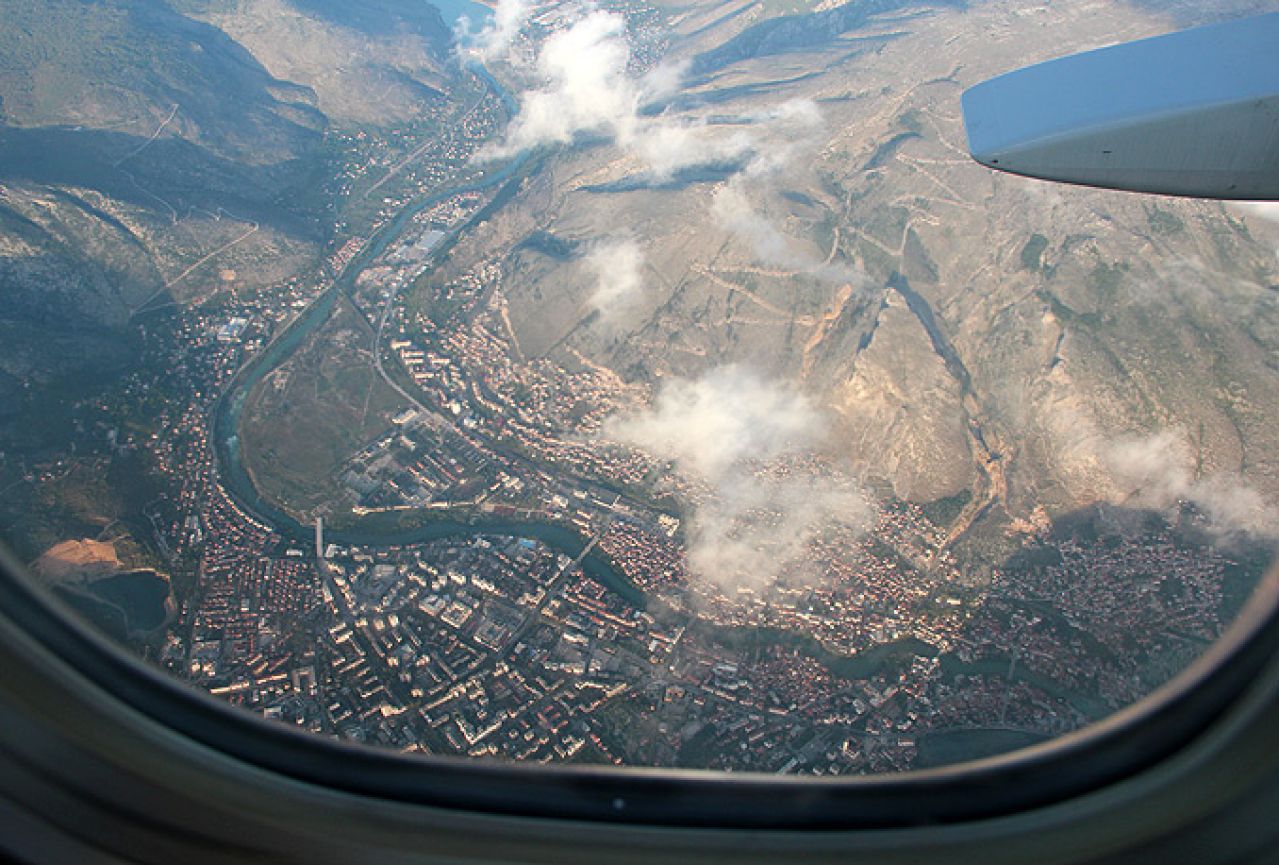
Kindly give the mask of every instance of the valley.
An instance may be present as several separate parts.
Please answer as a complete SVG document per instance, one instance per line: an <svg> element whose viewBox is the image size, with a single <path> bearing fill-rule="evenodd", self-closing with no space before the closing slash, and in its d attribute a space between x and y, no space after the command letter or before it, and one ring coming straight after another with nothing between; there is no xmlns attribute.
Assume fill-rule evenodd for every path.
<svg viewBox="0 0 1279 865"><path fill-rule="evenodd" d="M967 158L957 100L962 88L1017 64L1168 28L1171 13L1105 0L1063 7L866 0L807 8L757 2L523 6L520 28L458 31L425 3L155 0L138 6L57 4L52 19L101 35L79 60L38 61L56 43L31 8L6 41L0 138L0 330L11 335L0 354L0 532L27 560L79 538L121 552L110 571L167 575L163 613L126 616L115 637L219 697L316 732L408 750L485 757L827 773L898 771L1060 735L1124 707L1172 677L1223 631L1270 558L1274 534L1279 262L1267 220L1237 206L1057 187L991 174ZM114 583L91 614L118 619ZM121 44L150 49L146 62L119 64Z"/></svg>

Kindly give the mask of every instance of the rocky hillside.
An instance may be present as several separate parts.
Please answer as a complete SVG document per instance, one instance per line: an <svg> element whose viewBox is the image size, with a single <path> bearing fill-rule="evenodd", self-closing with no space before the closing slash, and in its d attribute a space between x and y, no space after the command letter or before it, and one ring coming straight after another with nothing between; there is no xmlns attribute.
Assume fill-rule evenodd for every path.
<svg viewBox="0 0 1279 865"><path fill-rule="evenodd" d="M1091 501L1200 496L1212 508L1211 487L1241 476L1265 498L1279 497L1279 434L1268 420L1278 414L1279 266L1268 224L1237 206L1062 187L994 174L967 158L959 106L962 88L1021 64L1190 24L1181 5L1176 15L1108 1L1028 10L1021 3L989 1L960 8L878 4L868 17L858 5L767 26L688 12L672 54L695 59L681 89L643 135L561 151L514 205L458 251L480 259L510 248L503 292L522 352L570 361L577 351L637 382L694 378L729 362L748 365L819 398L833 424L825 446L855 473L922 502L973 491L966 515L1022 523L1042 507L1057 514ZM627 304L600 310L600 268L586 265L586 254L546 255L549 236L557 248L588 251L622 237L634 240L641 266Z"/></svg>
<svg viewBox="0 0 1279 865"><path fill-rule="evenodd" d="M314 93L316 106L332 121L385 125L414 116L421 101L441 97L452 75L448 60L452 37L436 9L428 3L405 0L339 2L335 0L180 0L179 5L193 16L216 25L246 48L261 65L277 78L301 84Z"/></svg>
<svg viewBox="0 0 1279 865"><path fill-rule="evenodd" d="M432 6L416 3L338 3L325 0L98 0L14 0L5 4L0 31L0 297L0 395L26 380L35 385L74 375L78 368L110 369L129 355L125 324L143 305L206 296L222 272L235 271L239 283L250 288L275 283L314 261L328 240L317 187L323 178L325 131L353 123L390 124L417 114L425 100L441 99L449 80L451 36Z"/></svg>

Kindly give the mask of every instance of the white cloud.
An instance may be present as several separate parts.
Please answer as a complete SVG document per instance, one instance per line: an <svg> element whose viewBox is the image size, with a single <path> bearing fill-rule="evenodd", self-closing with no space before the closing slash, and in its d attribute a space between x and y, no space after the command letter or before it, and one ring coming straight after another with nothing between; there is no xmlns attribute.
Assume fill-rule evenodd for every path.
<svg viewBox="0 0 1279 865"><path fill-rule="evenodd" d="M527 20L531 7L529 0L498 0L492 17L481 30L474 34L470 33L471 21L464 16L459 20L458 41L472 51L481 59L488 61L506 57Z"/></svg>
<svg viewBox="0 0 1279 865"><path fill-rule="evenodd" d="M1183 430L1173 429L1147 434L1114 435L1104 431L1090 411L1056 404L1037 409L1052 449L1059 477L1080 503L1105 500L1116 505L1166 511L1183 502L1192 503L1206 518L1209 529L1224 540L1245 536L1263 539L1279 537L1279 509L1235 471L1201 471L1190 439Z"/></svg>
<svg viewBox="0 0 1279 865"><path fill-rule="evenodd" d="M629 238L620 238L597 243L585 256L583 263L594 277L595 287L590 298L590 304L601 313L602 318L606 321L614 320L632 309L643 296L644 290L643 272L644 262L643 252L636 240Z"/></svg>
<svg viewBox="0 0 1279 865"><path fill-rule="evenodd" d="M873 524L874 508L864 493L850 485L840 485L831 479L807 473L784 477L730 476L717 488L715 496L697 507L689 523L688 572L727 590L745 587L759 590L784 575L810 577L809 546L826 532L841 529L863 533Z"/></svg>
<svg viewBox="0 0 1279 865"><path fill-rule="evenodd" d="M1279 202L1237 202L1232 205L1246 214L1270 222L1279 224Z"/></svg>
<svg viewBox="0 0 1279 865"><path fill-rule="evenodd" d="M608 437L640 447L657 457L674 463L713 481L729 473L744 460L768 460L804 449L822 434L823 419L806 397L792 389L764 381L750 371L731 364L711 371L698 380L672 379L661 388L651 408L638 414L610 421L605 430Z"/></svg>
<svg viewBox="0 0 1279 865"><path fill-rule="evenodd" d="M678 92L687 62L662 63L637 80L626 73L631 58L624 17L614 12L592 11L547 39L534 62L541 84L521 96L519 111L508 127L502 141L481 151L481 158L501 157L539 146L570 143L581 134L606 136L641 162L650 178L661 183L682 170L701 165L741 162L745 171L756 176L775 173L814 138L811 131L822 123L819 108L810 100L793 100L743 117L741 127L712 127L700 120L663 116L651 118L639 116L640 106ZM482 46L508 46L522 19L512 10L507 23L500 6L495 23L475 40ZM515 10L524 0L504 0Z"/></svg>
<svg viewBox="0 0 1279 865"><path fill-rule="evenodd" d="M1102 461L1111 473L1123 503L1164 510L1181 501L1192 503L1205 515L1213 528L1224 535L1245 534L1260 537L1273 535L1279 526L1279 511L1236 473L1222 472L1196 478L1193 455L1185 437L1176 432L1163 432L1150 436L1121 438L1105 443L1101 451Z"/></svg>
<svg viewBox="0 0 1279 865"><path fill-rule="evenodd" d="M727 134L711 134L703 123L660 120L643 124L633 140L626 143L645 166L651 178L659 182L668 180L682 170L699 166L731 163L744 160L754 149L755 141L747 134L739 129Z"/></svg>
<svg viewBox="0 0 1279 865"><path fill-rule="evenodd" d="M684 76L691 64L687 59L680 61L664 61L653 68L641 78L639 86L641 101L645 103L668 98L677 93L682 85Z"/></svg>
<svg viewBox="0 0 1279 865"><path fill-rule="evenodd" d="M749 118L751 122L761 128L764 138L763 142L757 144L755 156L747 167L746 173L754 178L776 175L794 163L797 157L814 148L821 139L819 133L825 123L819 108L812 100L789 100L753 114Z"/></svg>
<svg viewBox="0 0 1279 865"><path fill-rule="evenodd" d="M646 166L651 176L658 181L667 180L681 170L698 166L739 163L742 173L756 179L776 174L791 164L799 153L811 146L816 137L812 133L822 125L822 117L816 104L809 100L792 100L740 117L740 125L711 126L700 120L684 120L664 117L638 123L633 140L620 142L631 150Z"/></svg>
<svg viewBox="0 0 1279 865"><path fill-rule="evenodd" d="M758 214L741 186L734 183L727 183L715 192L712 203L712 215L716 222L747 243L757 258L764 262L794 269L803 269L811 264L811 257L798 252L794 247L796 242L782 234L773 224Z"/></svg>
<svg viewBox="0 0 1279 865"><path fill-rule="evenodd" d="M809 542L831 528L865 530L874 510L864 494L847 481L796 466L794 459L818 446L827 428L823 416L804 395L781 383L767 381L740 366L724 366L695 379L666 382L647 411L609 419L602 434L673 463L679 472L710 487L708 496L694 504L688 522L688 561L691 574L727 589L740 586L763 587L785 572L802 569Z"/></svg>
<svg viewBox="0 0 1279 865"><path fill-rule="evenodd" d="M792 127L809 128L820 126L824 123L820 109L816 103L809 99L794 99L752 113L748 118L758 123L782 123Z"/></svg>
<svg viewBox="0 0 1279 865"><path fill-rule="evenodd" d="M1250 217L1260 220L1274 226L1279 226L1279 202L1238 202L1233 205ZM1279 258L1279 247L1276 247L1275 252L1277 258Z"/></svg>
<svg viewBox="0 0 1279 865"><path fill-rule="evenodd" d="M605 134L615 138L628 138L634 125L638 96L635 83L625 74L630 52L625 39L625 19L616 13L596 11L587 15L568 28L551 36L542 47L536 62L537 70L543 81L543 85L523 95L519 112L509 125L503 143L484 152L489 156L503 156L546 144L568 144L579 134L591 132Z"/></svg>
<svg viewBox="0 0 1279 865"><path fill-rule="evenodd" d="M833 263L828 264L797 240L782 233L768 220L757 212L746 193L743 184L734 179L718 189L713 198L711 212L716 222L748 245L759 262L788 270L805 272L824 281L837 283L860 282L860 275L855 269L843 264Z"/></svg>

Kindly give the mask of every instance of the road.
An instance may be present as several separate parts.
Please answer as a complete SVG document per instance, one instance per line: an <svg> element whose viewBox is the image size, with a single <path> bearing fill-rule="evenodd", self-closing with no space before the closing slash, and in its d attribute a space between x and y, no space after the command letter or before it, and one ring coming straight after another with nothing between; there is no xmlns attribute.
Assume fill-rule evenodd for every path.
<svg viewBox="0 0 1279 865"><path fill-rule="evenodd" d="M442 417L416 397L408 392L395 381L385 370L381 348L384 332L396 299L403 287L397 287L391 291L384 304L380 317L372 349L374 367L384 382L405 400L417 409L433 417L437 425L443 421Z"/></svg>
<svg viewBox="0 0 1279 865"><path fill-rule="evenodd" d="M149 138L128 154L115 162L111 167L118 168L125 162L136 156L152 144L175 117L180 105L175 102L170 113L159 125Z"/></svg>
<svg viewBox="0 0 1279 865"><path fill-rule="evenodd" d="M429 148L440 145L439 139L430 138L388 170L386 174L366 190L365 197L369 197L385 183L418 158ZM455 128L461 126L481 105L489 92L487 86L470 108L456 121L451 124Z"/></svg>

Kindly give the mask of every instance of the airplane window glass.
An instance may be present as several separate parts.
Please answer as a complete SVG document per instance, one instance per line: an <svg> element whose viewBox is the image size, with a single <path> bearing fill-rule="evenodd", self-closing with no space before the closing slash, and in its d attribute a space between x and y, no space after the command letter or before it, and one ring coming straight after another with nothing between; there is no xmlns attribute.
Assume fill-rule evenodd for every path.
<svg viewBox="0 0 1279 865"><path fill-rule="evenodd" d="M361 0L4 0L0 63L0 537L70 608L153 663L237 706L319 734L407 751L498 759L831 775L897 772L963 761L1046 741L1111 715L1168 681L1223 633L1272 559L1279 504L1279 208L1064 187L993 173L968 158L959 97L963 89L1028 62L1278 8L1275 2L924 0L496 0Z"/></svg>

